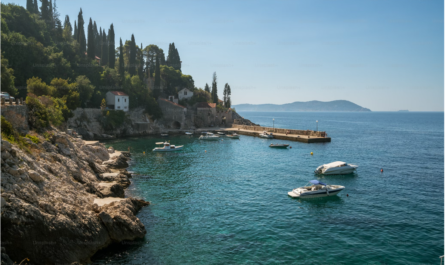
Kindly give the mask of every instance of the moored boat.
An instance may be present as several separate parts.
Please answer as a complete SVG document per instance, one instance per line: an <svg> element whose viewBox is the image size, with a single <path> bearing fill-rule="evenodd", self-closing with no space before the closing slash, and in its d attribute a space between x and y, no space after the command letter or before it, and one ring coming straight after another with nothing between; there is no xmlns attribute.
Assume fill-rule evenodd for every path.
<svg viewBox="0 0 445 265"><path fill-rule="evenodd" d="M185 132L186 135L193 135L193 132Z"/></svg>
<svg viewBox="0 0 445 265"><path fill-rule="evenodd" d="M263 133L259 133L259 137L263 138L272 139L273 139L273 133L268 133L265 131L261 132Z"/></svg>
<svg viewBox="0 0 445 265"><path fill-rule="evenodd" d="M204 136L204 134L199 137L200 140L218 141L219 141L220 137L215 135L212 133L207 132Z"/></svg>
<svg viewBox="0 0 445 265"><path fill-rule="evenodd" d="M164 152L177 151L182 150L183 146L184 145L178 146L172 145L168 142L158 142L155 144L162 144L165 146L161 147L157 147L152 150L155 152Z"/></svg>
<svg viewBox="0 0 445 265"><path fill-rule="evenodd" d="M337 161L331 163L322 165L317 168L314 172L317 174L332 175L346 174L350 174L354 172L358 167L357 165L352 165L341 161Z"/></svg>
<svg viewBox="0 0 445 265"><path fill-rule="evenodd" d="M317 180L312 180L310 181L309 181L312 185L300 187L288 192L288 195L295 198L315 198L333 196L337 195L338 193L342 191L345 187L340 185L328 185L324 183Z"/></svg>
<svg viewBox="0 0 445 265"><path fill-rule="evenodd" d="M226 137L230 139L239 139L240 138L238 134L234 133L232 134L227 134Z"/></svg>
<svg viewBox="0 0 445 265"><path fill-rule="evenodd" d="M270 144L269 147L274 148L285 149L290 145L288 144Z"/></svg>

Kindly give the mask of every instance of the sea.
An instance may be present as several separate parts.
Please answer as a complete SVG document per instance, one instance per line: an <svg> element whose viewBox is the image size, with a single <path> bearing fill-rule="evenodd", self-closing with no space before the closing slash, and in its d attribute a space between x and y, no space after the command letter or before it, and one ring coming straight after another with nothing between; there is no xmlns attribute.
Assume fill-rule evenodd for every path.
<svg viewBox="0 0 445 265"><path fill-rule="evenodd" d="M143 239L115 244L99 252L92 258L93 264L440 264L440 256L444 255L444 112L239 112L241 116L261 125L280 128L326 131L333 141L326 143L304 143L247 136L241 136L239 140L225 139L215 142L200 141L197 135L168 137L171 144L184 145L183 151L164 153L152 152L156 142L166 140L158 136L118 139L104 143L120 151L131 148L132 160L129 169L133 174L131 186L127 189L127 195L150 201L151 205L143 208L137 216L145 226L147 233ZM295 188L303 186L314 179L330 184L342 185L346 188L337 195L329 198L297 199L289 197L287 193ZM319 165L341 160L359 166L355 174L323 176L315 175L314 171ZM292 147L287 149L273 149L268 146L272 143L287 143Z"/></svg>

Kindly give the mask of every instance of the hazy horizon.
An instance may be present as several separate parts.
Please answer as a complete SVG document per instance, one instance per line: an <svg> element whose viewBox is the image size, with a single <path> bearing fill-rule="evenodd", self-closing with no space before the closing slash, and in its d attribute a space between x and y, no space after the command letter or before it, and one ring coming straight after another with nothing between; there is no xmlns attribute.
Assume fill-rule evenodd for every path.
<svg viewBox="0 0 445 265"><path fill-rule="evenodd" d="M232 103L236 105L245 102L252 104L284 104L289 102L318 100L322 101L347 100L374 111L395 111L399 110L422 111L444 111L444 1L397 0L341 1L316 0L312 1L289 1L285 0L267 1L206 1L202 0L178 1L89 1L79 0L75 1L56 1L62 22L68 14L73 25L81 7L85 21L91 18L96 21L98 26L107 29L113 22L115 30L115 42L129 40L133 33L138 45L156 44L167 53L169 43L174 42L182 61L182 72L193 76L196 87L204 88L205 83L211 83L213 71L218 75L218 94L221 99L224 84L229 83L232 89ZM3 1L26 6L26 0Z"/></svg>

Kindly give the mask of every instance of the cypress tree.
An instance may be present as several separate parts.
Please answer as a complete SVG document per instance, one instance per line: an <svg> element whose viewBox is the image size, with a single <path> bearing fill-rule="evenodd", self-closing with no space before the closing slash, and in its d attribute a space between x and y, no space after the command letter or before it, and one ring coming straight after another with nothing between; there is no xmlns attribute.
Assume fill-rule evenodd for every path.
<svg viewBox="0 0 445 265"><path fill-rule="evenodd" d="M167 59L167 65L172 67L177 70L181 70L181 63L178 51L176 48L174 43L170 43L172 44L169 44L169 47Z"/></svg>
<svg viewBox="0 0 445 265"><path fill-rule="evenodd" d="M38 14L39 12L38 8L38 4L37 1L39 0L34 0L33 5L34 5L33 12L34 13Z"/></svg>
<svg viewBox="0 0 445 265"><path fill-rule="evenodd" d="M49 3L49 16L50 20L48 22L50 25L50 29L53 29L54 27L53 13L53 9L52 0L50 0Z"/></svg>
<svg viewBox="0 0 445 265"><path fill-rule="evenodd" d="M108 64L110 68L114 69L115 65L115 37L113 24L111 24L108 33Z"/></svg>
<svg viewBox="0 0 445 265"><path fill-rule="evenodd" d="M140 79L143 80L144 75L143 70L144 63L143 54L143 47L142 42L139 50L138 53L139 60L138 58L138 74Z"/></svg>
<svg viewBox="0 0 445 265"><path fill-rule="evenodd" d="M76 19L74 22L74 27L73 38L76 40L78 40L78 30L76 22Z"/></svg>
<svg viewBox="0 0 445 265"><path fill-rule="evenodd" d="M26 4L26 8L30 13L34 13L34 4L32 0L27 0Z"/></svg>
<svg viewBox="0 0 445 265"><path fill-rule="evenodd" d="M103 46L102 41L103 43L103 37L101 27L99 31L99 36L97 38L95 42L96 46L96 55L101 58L100 63L101 67L103 65L102 50Z"/></svg>
<svg viewBox="0 0 445 265"><path fill-rule="evenodd" d="M72 28L69 17L70 16L66 15L64 23L64 28L65 28L69 27L70 29L70 36L72 33ZM77 30L76 28L75 30Z"/></svg>
<svg viewBox="0 0 445 265"><path fill-rule="evenodd" d="M224 105L226 108L230 108L231 104L231 98L230 100L231 93L231 89L229 84L227 83L226 82L224 89L223 96L224 94Z"/></svg>
<svg viewBox="0 0 445 265"><path fill-rule="evenodd" d="M41 6L40 11L41 9L41 15L40 15L42 19L48 25L50 25L52 19L50 11L52 9L49 4L48 1L49 0L41 0Z"/></svg>
<svg viewBox="0 0 445 265"><path fill-rule="evenodd" d="M77 40L80 45L80 51L82 55L85 53L86 49L86 40L84 28L84 23L82 10L81 8L78 17L78 27Z"/></svg>
<svg viewBox="0 0 445 265"><path fill-rule="evenodd" d="M134 35L133 33L131 37L130 46L129 64L129 72L130 76L132 76L136 74L136 47Z"/></svg>
<svg viewBox="0 0 445 265"><path fill-rule="evenodd" d="M88 28L88 48L87 53L88 57L92 60L95 59L95 47L94 36L92 19L90 17Z"/></svg>
<svg viewBox="0 0 445 265"><path fill-rule="evenodd" d="M161 80L160 73L160 61L158 55L156 57L155 75L154 88L156 89L160 89Z"/></svg>
<svg viewBox="0 0 445 265"><path fill-rule="evenodd" d="M210 94L210 88L208 84L206 82L205 87L205 91L209 92ZM213 99L212 100L213 102Z"/></svg>
<svg viewBox="0 0 445 265"><path fill-rule="evenodd" d="M102 36L102 42L101 40L102 52L101 59L102 65L108 65L108 50L109 46L108 45L107 36L105 32L105 29L103 29Z"/></svg>
<svg viewBox="0 0 445 265"><path fill-rule="evenodd" d="M216 72L214 72L213 77L212 85L212 89L211 93L212 95L212 99L213 103L217 103L218 105L218 101L217 86L217 77Z"/></svg>
<svg viewBox="0 0 445 265"><path fill-rule="evenodd" d="M122 40L120 37L119 57L119 73L122 81L122 83L125 77L124 61L123 52L123 47Z"/></svg>

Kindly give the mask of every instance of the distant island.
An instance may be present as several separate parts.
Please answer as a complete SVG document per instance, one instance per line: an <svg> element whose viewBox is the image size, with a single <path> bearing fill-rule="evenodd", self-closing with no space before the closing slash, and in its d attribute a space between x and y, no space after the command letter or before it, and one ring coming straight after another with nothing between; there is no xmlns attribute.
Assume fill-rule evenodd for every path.
<svg viewBox="0 0 445 265"><path fill-rule="evenodd" d="M409 110L400 110L397 112L409 112Z"/></svg>
<svg viewBox="0 0 445 265"><path fill-rule="evenodd" d="M241 104L232 106L238 111L349 111L353 112L364 111L371 111L370 109L362 107L352 102L345 100L335 100L333 101L325 102L319 101L297 102L289 103L280 105L274 104L260 104L256 105L252 104Z"/></svg>

